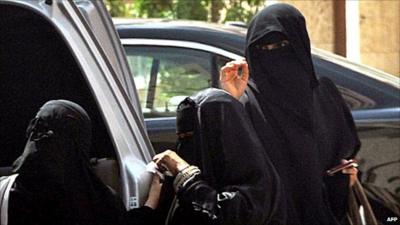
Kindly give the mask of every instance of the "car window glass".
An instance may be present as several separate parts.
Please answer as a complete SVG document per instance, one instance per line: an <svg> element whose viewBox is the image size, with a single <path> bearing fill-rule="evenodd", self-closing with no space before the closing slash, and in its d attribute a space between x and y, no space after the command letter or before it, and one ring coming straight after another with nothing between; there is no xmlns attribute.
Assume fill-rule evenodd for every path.
<svg viewBox="0 0 400 225"><path fill-rule="evenodd" d="M125 46L129 65L134 77L136 88L138 92L141 105L145 118L158 117L166 117L175 116L177 106L184 98L193 94L196 92L211 86L212 56L210 53L196 50L170 47L134 46Z"/></svg>
<svg viewBox="0 0 400 225"><path fill-rule="evenodd" d="M223 56L218 55L214 56L216 57L216 62L218 70L218 72L221 68L221 67L225 66L225 64L233 60L232 59L227 58Z"/></svg>
<svg viewBox="0 0 400 225"><path fill-rule="evenodd" d="M373 108L376 106L376 102L372 99L367 96L364 95L357 92L341 86L337 85L338 88L342 95L342 96L346 103L348 107L352 110L368 109Z"/></svg>

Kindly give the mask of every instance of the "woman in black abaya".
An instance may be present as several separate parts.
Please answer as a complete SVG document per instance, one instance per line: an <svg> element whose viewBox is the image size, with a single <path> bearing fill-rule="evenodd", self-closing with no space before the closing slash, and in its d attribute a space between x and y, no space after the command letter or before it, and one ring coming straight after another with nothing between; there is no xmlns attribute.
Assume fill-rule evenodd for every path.
<svg viewBox="0 0 400 225"><path fill-rule="evenodd" d="M286 210L283 198L284 192L281 186L281 182L275 170L254 130L242 104L223 90L215 89L208 89L184 101L178 107L177 131L179 136L178 152L182 159L173 151L167 151L156 155L154 159L160 168L166 168L175 176L174 183L177 199L170 211L166 224L175 225L246 225L286 225Z"/></svg>
<svg viewBox="0 0 400 225"><path fill-rule="evenodd" d="M30 124L27 130L28 141L23 153L14 163L14 172L18 174L12 176L15 180L11 187L10 191L5 192L9 197L5 200L2 195L0 201L6 200L9 204L3 204L0 213L2 222L12 225L112 225L139 224L149 224L152 218L152 209L144 207L138 210L129 212L129 221L123 203L91 170L88 156L91 144L91 125L89 116L80 106L72 102L64 100L53 100L44 104Z"/></svg>
<svg viewBox="0 0 400 225"><path fill-rule="evenodd" d="M336 225L345 220L347 200L347 193L349 189L349 177L346 173L351 173L353 179L357 169L350 169L330 177L326 175L326 170L341 163L343 159L349 159L355 156L360 146L353 119L339 92L333 83L327 78L316 79L311 57L310 44L304 18L298 10L288 4L275 4L260 11L253 19L250 24L247 36L246 55L250 76L248 83L246 74L240 77L237 72L239 67L247 67L246 62L231 62L221 69L221 86L244 104L254 126L257 134L282 179L285 191L288 210L288 225L312 225L329 224Z"/></svg>

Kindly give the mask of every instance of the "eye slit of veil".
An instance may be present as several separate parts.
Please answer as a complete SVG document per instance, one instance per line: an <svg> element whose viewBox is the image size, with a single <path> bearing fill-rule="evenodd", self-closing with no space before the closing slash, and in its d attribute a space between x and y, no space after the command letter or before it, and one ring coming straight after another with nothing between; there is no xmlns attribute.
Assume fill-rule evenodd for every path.
<svg viewBox="0 0 400 225"><path fill-rule="evenodd" d="M276 49L282 48L290 45L290 42L287 40L283 40L278 42L273 43L263 44L256 45L256 49L264 51L270 51Z"/></svg>
<svg viewBox="0 0 400 225"><path fill-rule="evenodd" d="M54 131L44 126L43 123L39 117L34 117L36 118L32 119L26 132L26 134L27 138L33 141L39 141L45 138L48 138L54 135Z"/></svg>

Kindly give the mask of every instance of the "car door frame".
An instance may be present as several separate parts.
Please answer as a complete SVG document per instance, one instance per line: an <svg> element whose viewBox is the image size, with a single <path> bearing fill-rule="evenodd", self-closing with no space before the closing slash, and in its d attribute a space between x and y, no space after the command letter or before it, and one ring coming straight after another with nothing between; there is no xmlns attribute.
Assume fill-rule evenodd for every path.
<svg viewBox="0 0 400 225"><path fill-rule="evenodd" d="M30 11L47 20L64 40L79 67L97 105L104 121L111 139L119 165L121 188L122 188L121 197L127 209L136 208L143 204L147 198L148 188L151 181L151 176L146 170L146 164L151 160L154 153L145 129L142 115L136 92L128 91L134 88L134 84L129 71L121 67L129 68L126 59L115 65L111 59L116 63L118 52L124 53L120 43L110 43L116 52L108 51L102 47L100 34L92 32L102 30L114 40L119 39L114 27L104 5L101 1L90 1L86 0L72 1L57 0L45 1L1 0L0 4L20 7ZM98 13L103 20L107 20L111 23L90 24L88 18L84 13L86 7ZM105 26L95 30L93 26ZM132 84L128 84L128 80L132 80Z"/></svg>
<svg viewBox="0 0 400 225"><path fill-rule="evenodd" d="M241 60L245 58L241 56L218 47L213 46L196 42L188 41L175 40L165 39L159 39L137 38L121 38L121 42L123 47L130 46L140 46L163 47L171 47L187 49L194 50L203 51L215 55L219 55L228 58L232 60ZM156 118L146 118L144 119L147 125L153 121L158 121L161 119L167 120L171 120L175 121L175 117L160 117ZM216 78L211 77L212 80Z"/></svg>
<svg viewBox="0 0 400 225"><path fill-rule="evenodd" d="M170 47L187 49L192 50L202 51L210 53L214 56L217 55L225 57L232 60L241 60L245 58L239 55L217 47L209 45L196 42L188 41L175 40L165 39L159 39L137 38L121 38L122 47L133 46L166 47ZM175 133L176 125L176 116L170 117L164 117L144 118L147 130L149 136L158 135L161 133L166 132ZM210 79L214 82L219 79L211 75ZM215 70L214 65L211 65L213 71Z"/></svg>

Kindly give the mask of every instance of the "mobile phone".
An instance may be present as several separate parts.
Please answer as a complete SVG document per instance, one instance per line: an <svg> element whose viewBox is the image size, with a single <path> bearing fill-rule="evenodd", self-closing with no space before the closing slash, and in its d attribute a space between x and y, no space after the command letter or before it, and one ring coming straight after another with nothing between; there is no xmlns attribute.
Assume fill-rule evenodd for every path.
<svg viewBox="0 0 400 225"><path fill-rule="evenodd" d="M355 159L351 159L344 163L340 164L326 171L327 175L332 176L336 173L345 169L353 167L358 167L357 161Z"/></svg>

